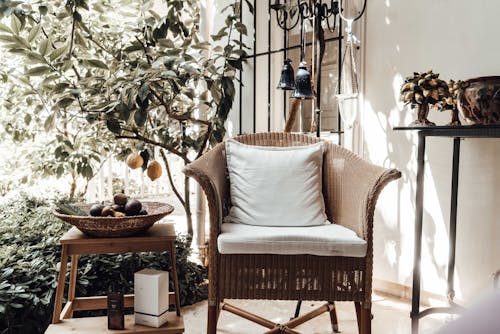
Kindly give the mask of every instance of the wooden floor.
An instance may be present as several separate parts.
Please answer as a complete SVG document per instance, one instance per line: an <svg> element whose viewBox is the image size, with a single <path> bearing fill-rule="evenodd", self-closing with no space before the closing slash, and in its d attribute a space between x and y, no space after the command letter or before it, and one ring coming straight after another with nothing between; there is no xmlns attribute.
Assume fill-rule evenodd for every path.
<svg viewBox="0 0 500 334"><path fill-rule="evenodd" d="M170 312L168 318L167 324L159 328L154 328L134 324L134 315L129 315L125 316L125 330L107 330L107 317L77 318L63 320L61 323L50 325L45 334L65 334L69 333L80 334L120 333L125 334L133 333L150 334L177 334L184 333L184 322L182 317L177 317L175 312Z"/></svg>

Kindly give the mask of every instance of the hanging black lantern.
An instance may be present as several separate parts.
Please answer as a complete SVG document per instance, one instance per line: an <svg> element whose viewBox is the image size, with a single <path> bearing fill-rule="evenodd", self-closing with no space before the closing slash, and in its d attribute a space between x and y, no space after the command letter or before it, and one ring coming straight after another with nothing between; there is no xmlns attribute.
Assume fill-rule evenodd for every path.
<svg viewBox="0 0 500 334"><path fill-rule="evenodd" d="M284 61L284 65L281 74L280 80L277 87L278 89L287 90L291 90L295 89L294 75L294 71L292 65L291 66L291 61L289 58Z"/></svg>
<svg viewBox="0 0 500 334"><path fill-rule="evenodd" d="M312 91L311 78L310 72L307 68L307 63L303 60L298 67L296 79L295 84L295 90L292 96L293 98L302 99L313 99L314 95Z"/></svg>

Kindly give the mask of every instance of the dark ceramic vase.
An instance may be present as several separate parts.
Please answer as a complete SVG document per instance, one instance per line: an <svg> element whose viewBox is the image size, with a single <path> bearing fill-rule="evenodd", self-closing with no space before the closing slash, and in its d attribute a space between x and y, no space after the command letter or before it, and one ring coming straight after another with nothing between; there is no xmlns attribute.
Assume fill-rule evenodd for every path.
<svg viewBox="0 0 500 334"><path fill-rule="evenodd" d="M458 109L465 122L471 125L476 124L484 125L491 124L500 124L500 76L489 76L469 79L460 84L457 102Z"/></svg>

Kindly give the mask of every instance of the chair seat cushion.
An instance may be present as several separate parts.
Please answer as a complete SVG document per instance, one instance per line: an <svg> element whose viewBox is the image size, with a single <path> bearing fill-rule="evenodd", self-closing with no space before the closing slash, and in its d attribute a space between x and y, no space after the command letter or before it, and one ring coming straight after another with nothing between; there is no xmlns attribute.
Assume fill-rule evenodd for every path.
<svg viewBox="0 0 500 334"><path fill-rule="evenodd" d="M221 254L272 254L291 255L308 254L322 256L336 256L363 257L366 255L367 247L366 241L358 237L355 232L345 227L335 224L326 224L317 226L297 227L283 227L253 226L235 223L223 223L221 227L221 233L217 239L218 249Z"/></svg>

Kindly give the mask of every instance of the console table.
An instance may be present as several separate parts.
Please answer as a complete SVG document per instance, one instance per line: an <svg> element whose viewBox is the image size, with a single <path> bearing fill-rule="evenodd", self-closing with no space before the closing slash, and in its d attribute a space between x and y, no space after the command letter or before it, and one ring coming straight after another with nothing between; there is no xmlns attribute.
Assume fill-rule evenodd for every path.
<svg viewBox="0 0 500 334"><path fill-rule="evenodd" d="M184 332L183 318L180 314L180 300L178 280L176 270L175 247L176 234L172 224L156 223L144 233L132 237L103 238L91 237L84 234L75 227L73 227L61 237L60 241L62 248L60 268L56 293L52 323L47 329L46 334L70 333L106 333L110 332L125 333L150 333L175 334ZM125 315L125 330L114 331L107 329L107 317L95 317L70 319L73 315L73 311L84 310L98 310L107 308L107 296L83 297L75 297L76 278L79 255L96 254L117 254L131 252L162 252L169 251L172 265L171 271L174 290L167 297L170 304L175 304L176 312L170 312L168 316L168 323L158 329L134 324L134 315ZM71 257L71 264L68 294L68 300L65 306L61 311L62 306L68 257ZM126 308L134 306L134 294L124 296L124 303Z"/></svg>
<svg viewBox="0 0 500 334"><path fill-rule="evenodd" d="M393 129L399 131L418 131L418 137L417 168L415 207L415 235L412 296L412 309L410 314L412 321L412 334L418 334L419 319L433 313L458 313L464 309L458 305L453 301L455 293L454 288L455 253L456 241L457 205L460 150L460 140L463 138L500 138L500 125L476 125L474 126L442 126L420 127L394 127ZM426 142L426 137L448 137L453 138L453 154L452 171L451 194L449 250L449 255L447 275L447 294L449 305L448 307L433 307L420 311L420 299L421 277L420 266L422 242L423 206L424 182L424 162Z"/></svg>

